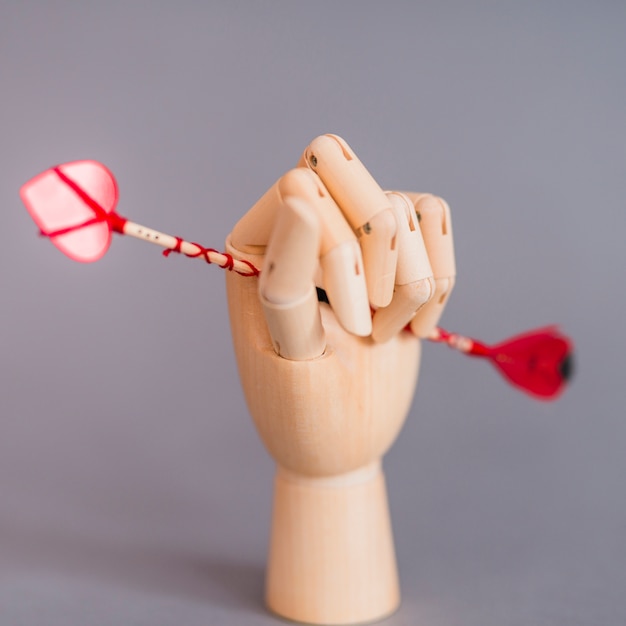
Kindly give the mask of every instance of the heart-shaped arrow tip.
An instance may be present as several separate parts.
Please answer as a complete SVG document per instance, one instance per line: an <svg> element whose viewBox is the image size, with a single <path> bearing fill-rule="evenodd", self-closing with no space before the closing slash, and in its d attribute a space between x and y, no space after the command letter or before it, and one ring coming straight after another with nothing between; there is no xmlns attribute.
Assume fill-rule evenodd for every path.
<svg viewBox="0 0 626 626"><path fill-rule="evenodd" d="M489 348L489 357L496 368L514 385L542 399L550 399L558 397L573 376L573 355L571 341L554 327L547 327L522 334Z"/></svg>
<svg viewBox="0 0 626 626"><path fill-rule="evenodd" d="M573 374L573 342L554 326L550 326L529 331L506 340L494 346L487 345L475 339L459 335L438 327L434 329L429 339L434 342L445 343L454 349L471 356L485 359L492 363L503 377L513 385L528 394L542 400L552 400L557 398L565 389Z"/></svg>

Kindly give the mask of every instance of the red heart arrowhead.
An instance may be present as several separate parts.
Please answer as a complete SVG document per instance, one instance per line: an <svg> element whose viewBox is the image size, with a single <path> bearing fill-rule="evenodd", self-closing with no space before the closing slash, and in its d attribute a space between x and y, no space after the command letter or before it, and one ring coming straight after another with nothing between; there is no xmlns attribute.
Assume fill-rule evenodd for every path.
<svg viewBox="0 0 626 626"><path fill-rule="evenodd" d="M510 382L538 398L548 400L558 397L565 387L572 374L572 344L569 338L559 333L556 327L546 327L519 335L489 349L489 356L493 363Z"/></svg>
<svg viewBox="0 0 626 626"><path fill-rule="evenodd" d="M446 343L451 347L470 356L487 359L492 363L508 382L530 395L543 400L554 400L562 393L573 374L573 345L570 338L560 333L557 327L551 326L526 332L493 346L486 345L478 340L452 333L439 327L435 329L429 339L438 343Z"/></svg>
<svg viewBox="0 0 626 626"><path fill-rule="evenodd" d="M31 216L44 235L50 237L51 241L65 254L74 260L82 262L96 261L106 253L111 241L112 221L116 218L115 209L118 198L117 184L111 172L103 164L93 161L77 161L63 164L45 171L23 185L20 192L21 197Z"/></svg>

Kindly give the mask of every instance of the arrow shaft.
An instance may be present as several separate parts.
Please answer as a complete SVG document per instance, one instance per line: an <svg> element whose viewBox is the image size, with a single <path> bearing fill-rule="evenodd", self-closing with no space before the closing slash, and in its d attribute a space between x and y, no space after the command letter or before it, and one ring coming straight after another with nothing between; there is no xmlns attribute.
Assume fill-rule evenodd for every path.
<svg viewBox="0 0 626 626"><path fill-rule="evenodd" d="M169 235L130 221L126 220L123 226L123 234L154 244L166 249L166 256L171 252L181 253L190 258L199 258L210 264L216 264L223 268L230 269L245 276L256 276L260 271L247 261L235 259L230 255L203 246L197 243L187 241L175 236Z"/></svg>

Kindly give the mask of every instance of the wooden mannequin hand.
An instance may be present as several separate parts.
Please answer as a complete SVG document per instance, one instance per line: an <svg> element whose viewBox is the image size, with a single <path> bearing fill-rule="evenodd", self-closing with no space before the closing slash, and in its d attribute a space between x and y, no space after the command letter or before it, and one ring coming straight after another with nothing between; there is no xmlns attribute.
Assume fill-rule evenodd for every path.
<svg viewBox="0 0 626 626"><path fill-rule="evenodd" d="M248 260L261 270L260 280L229 273L227 285L232 331L242 384L253 419L269 452L282 468L307 476L333 476L361 468L380 458L395 439L409 408L417 378L420 354L419 337L427 337L438 321L453 285L455 270L449 209L443 200L427 194L384 193L345 142L336 136L326 135L316 138L306 149L298 167L284 175L237 224L227 242L228 252L235 257ZM316 284L327 292L330 304L317 303ZM402 331L410 321L413 333Z"/></svg>
<svg viewBox="0 0 626 626"><path fill-rule="evenodd" d="M321 624L350 624L373 621L394 611L399 603L399 586L381 457L394 441L408 412L417 379L420 356L420 337L427 337L436 324L454 282L454 261L449 211L445 202L430 195L384 193L344 141L330 134L315 139L306 150L297 168L284 175L235 227L227 242L228 253L261 269L260 279L228 273L227 287L232 334L243 388L252 417L267 449L277 463L272 526L266 583L266 601L271 610L292 620ZM326 292L330 305L318 302L316 285ZM403 331L410 322L412 332Z"/></svg>

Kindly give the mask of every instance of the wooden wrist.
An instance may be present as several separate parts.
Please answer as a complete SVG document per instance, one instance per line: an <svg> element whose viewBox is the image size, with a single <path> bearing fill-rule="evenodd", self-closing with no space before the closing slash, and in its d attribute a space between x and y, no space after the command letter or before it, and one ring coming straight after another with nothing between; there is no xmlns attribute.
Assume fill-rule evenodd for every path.
<svg viewBox="0 0 626 626"><path fill-rule="evenodd" d="M319 478L302 476L278 467L276 472L272 528L266 586L266 602L271 611L292 620L318 624L357 624L381 619L397 609L399 602L399 586L384 476L379 460L363 468L339 476Z"/></svg>

